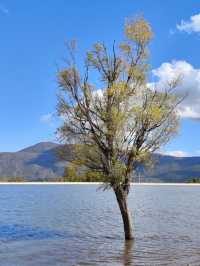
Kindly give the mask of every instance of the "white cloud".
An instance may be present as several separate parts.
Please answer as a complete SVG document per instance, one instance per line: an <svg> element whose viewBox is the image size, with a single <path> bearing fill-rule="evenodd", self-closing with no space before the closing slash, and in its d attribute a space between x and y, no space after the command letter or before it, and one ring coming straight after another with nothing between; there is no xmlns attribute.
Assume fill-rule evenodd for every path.
<svg viewBox="0 0 200 266"><path fill-rule="evenodd" d="M191 32L199 33L200 31L200 14L195 14L197 15L191 16L189 21L186 21L182 20L181 23L176 25L178 30L180 31L184 31L188 33L193 33Z"/></svg>
<svg viewBox="0 0 200 266"><path fill-rule="evenodd" d="M0 12L6 15L10 12L9 11L6 7L1 4L0 5Z"/></svg>
<svg viewBox="0 0 200 266"><path fill-rule="evenodd" d="M167 155L177 157L186 157L190 156L188 153L180 150L176 150L174 151L170 151L160 152L160 154L165 155Z"/></svg>
<svg viewBox="0 0 200 266"><path fill-rule="evenodd" d="M153 75L159 80L155 83L158 88L164 88L168 82L174 79L178 76L181 76L181 81L177 89L176 88L176 92L180 97L186 95L186 97L180 105L178 111L181 117L184 118L200 119L200 69L195 68L190 64L185 61L173 61L170 63L164 63L158 68L153 70Z"/></svg>

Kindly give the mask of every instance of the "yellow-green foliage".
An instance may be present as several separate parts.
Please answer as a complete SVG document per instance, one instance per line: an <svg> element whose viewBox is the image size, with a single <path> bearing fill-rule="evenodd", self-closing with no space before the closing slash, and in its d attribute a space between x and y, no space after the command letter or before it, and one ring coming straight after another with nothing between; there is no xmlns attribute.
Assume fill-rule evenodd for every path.
<svg viewBox="0 0 200 266"><path fill-rule="evenodd" d="M67 166L65 173L66 180L76 180L102 181L113 187L119 186L126 187L127 183L130 183L131 175L139 163L148 161L150 157L149 154L158 149L170 139L177 132L178 118L176 112L176 107L179 101L176 96L172 94L173 88L177 86L177 81L171 81L168 87L159 90L148 85L148 45L153 35L150 25L142 16L135 19L127 20L125 27L125 40L118 45L114 43L112 49L108 49L103 43L96 43L91 50L86 54L85 63L85 71L84 75L78 70L73 52L74 50L74 45L70 48L71 61L64 70L59 73L59 84L61 88L59 97L58 108L58 114L63 118L63 124L59 129L59 133L63 140L66 141L73 139L76 144L74 160ZM95 73L98 79L94 83L91 77Z"/></svg>
<svg viewBox="0 0 200 266"><path fill-rule="evenodd" d="M150 25L147 22L143 17L137 17L139 18L129 20L127 21L125 29L125 33L128 39L129 39L138 43L142 43L143 44L148 43L151 39L153 35L152 32Z"/></svg>

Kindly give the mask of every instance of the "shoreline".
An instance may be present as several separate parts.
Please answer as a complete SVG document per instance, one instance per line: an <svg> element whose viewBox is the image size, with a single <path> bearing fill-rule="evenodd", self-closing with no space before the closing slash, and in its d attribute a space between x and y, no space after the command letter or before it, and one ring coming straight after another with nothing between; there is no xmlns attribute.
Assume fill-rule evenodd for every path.
<svg viewBox="0 0 200 266"><path fill-rule="evenodd" d="M100 185L104 183L98 182L0 182L0 185ZM200 186L200 183L131 183L131 186Z"/></svg>

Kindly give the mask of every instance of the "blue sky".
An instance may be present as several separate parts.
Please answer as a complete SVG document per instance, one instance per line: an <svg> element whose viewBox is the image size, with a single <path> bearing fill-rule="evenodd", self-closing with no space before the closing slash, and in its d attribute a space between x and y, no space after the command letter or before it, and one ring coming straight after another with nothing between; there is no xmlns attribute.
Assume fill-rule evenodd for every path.
<svg viewBox="0 0 200 266"><path fill-rule="evenodd" d="M0 151L14 151L41 141L55 141L55 134L56 122L52 115L55 111L57 86L56 81L56 75L57 67L61 65L66 52L64 43L66 39L76 38L81 54L97 41L103 41L109 45L114 40L123 40L123 26L126 18L141 13L151 24L155 34L151 47L151 56L150 61L155 75L162 82L165 76L170 77L170 71L183 71L186 75L185 83L181 89L184 90L191 89L191 96L182 107L183 117L179 134L164 150L170 153L188 155L195 155L200 154L200 110L197 105L200 101L200 17L191 17L200 13L200 2L192 0L188 1L184 0L169 1L129 0L92 1L86 0L56 0L36 1L15 0L0 0L0 29L1 34L0 51L0 130L1 134Z"/></svg>

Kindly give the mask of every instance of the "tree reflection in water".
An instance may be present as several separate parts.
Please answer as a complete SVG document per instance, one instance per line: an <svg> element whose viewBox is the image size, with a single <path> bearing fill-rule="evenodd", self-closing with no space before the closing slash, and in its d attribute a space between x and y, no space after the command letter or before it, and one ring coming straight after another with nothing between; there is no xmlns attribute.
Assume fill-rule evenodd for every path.
<svg viewBox="0 0 200 266"><path fill-rule="evenodd" d="M129 266L133 265L133 250L134 240L128 240L130 241L125 241L124 248L124 250L122 258L122 265L125 266Z"/></svg>

